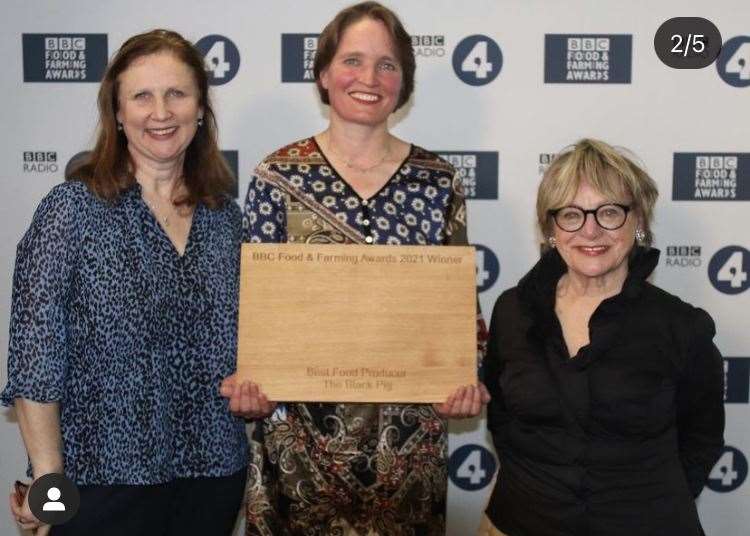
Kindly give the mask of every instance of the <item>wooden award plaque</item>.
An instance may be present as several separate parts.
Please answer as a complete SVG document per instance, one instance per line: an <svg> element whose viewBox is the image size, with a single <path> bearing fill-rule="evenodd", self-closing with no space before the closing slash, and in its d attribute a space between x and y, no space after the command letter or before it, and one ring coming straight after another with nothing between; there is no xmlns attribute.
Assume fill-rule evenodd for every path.
<svg viewBox="0 0 750 536"><path fill-rule="evenodd" d="M279 244L244 244L242 248L238 350L238 376L258 383L270 400L322 402L443 402L458 386L477 383L475 255L473 247Z"/></svg>

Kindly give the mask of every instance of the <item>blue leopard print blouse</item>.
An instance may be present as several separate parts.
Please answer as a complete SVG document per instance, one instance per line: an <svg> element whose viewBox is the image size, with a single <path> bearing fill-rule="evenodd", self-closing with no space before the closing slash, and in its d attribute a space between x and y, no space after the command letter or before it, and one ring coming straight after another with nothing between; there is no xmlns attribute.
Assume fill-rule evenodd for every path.
<svg viewBox="0 0 750 536"><path fill-rule="evenodd" d="M0 398L4 405L12 405L17 398L60 403L65 473L78 484L153 484L184 477L226 476L247 465L247 443L243 421L232 416L219 392L220 381L235 370L239 255L241 219L239 207L229 200L217 211L198 204L184 255L178 253L141 198L140 186L135 185L114 204L99 201L82 182L66 182L55 187L39 205L30 227L18 246L14 277L8 359L8 382Z"/></svg>

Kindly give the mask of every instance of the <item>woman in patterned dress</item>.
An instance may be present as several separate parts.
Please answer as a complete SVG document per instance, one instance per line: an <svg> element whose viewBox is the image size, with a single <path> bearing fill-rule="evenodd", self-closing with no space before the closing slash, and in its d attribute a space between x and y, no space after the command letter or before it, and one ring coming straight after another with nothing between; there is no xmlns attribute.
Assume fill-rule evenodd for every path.
<svg viewBox="0 0 750 536"><path fill-rule="evenodd" d="M21 527L41 535L110 536L229 535L236 522L246 482L247 444L244 422L229 413L226 400L218 394L219 383L234 369L241 213L230 196L233 178L220 154L203 59L195 47L176 32L156 30L129 38L111 60L99 90L100 130L95 148L67 182L56 186L42 201L18 247L13 285L7 385L0 396L2 404L14 405L35 480L49 473L65 473L80 490L80 509L69 522L51 527L40 523L20 496L10 506Z"/></svg>
<svg viewBox="0 0 750 536"><path fill-rule="evenodd" d="M342 10L322 32L313 69L322 101L330 106L330 124L321 134L285 146L264 159L254 173L247 193L243 222L244 241L254 242L398 244L466 244L466 208L457 172L438 156L389 134L387 118L408 100L413 88L415 63L410 37L393 12L374 2L366 2ZM271 416L257 425L251 448L249 487L247 497L247 534L270 536L292 535L437 536L445 533L447 431L445 418L475 417L489 398L483 385L459 388L443 405L393 404L334 404L270 403L255 384L238 385L230 377L222 387L233 409L248 416Z"/></svg>

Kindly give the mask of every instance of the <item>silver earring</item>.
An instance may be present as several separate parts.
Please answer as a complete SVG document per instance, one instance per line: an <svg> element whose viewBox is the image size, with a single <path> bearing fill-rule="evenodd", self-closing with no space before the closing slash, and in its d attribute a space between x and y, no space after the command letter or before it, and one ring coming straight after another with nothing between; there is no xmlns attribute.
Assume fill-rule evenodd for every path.
<svg viewBox="0 0 750 536"><path fill-rule="evenodd" d="M556 242L557 244L556 238L553 236L549 236L547 240L549 247L554 248L556 247Z"/></svg>
<svg viewBox="0 0 750 536"><path fill-rule="evenodd" d="M118 122L117 123L117 130L119 131L123 131L123 127L122 123Z"/></svg>
<svg viewBox="0 0 750 536"><path fill-rule="evenodd" d="M639 245L641 245L645 242L646 236L646 234L642 229L638 228L635 232L635 238Z"/></svg>
<svg viewBox="0 0 750 536"><path fill-rule="evenodd" d="M201 116L197 121L197 125L198 127L202 127L203 125L203 119Z"/></svg>

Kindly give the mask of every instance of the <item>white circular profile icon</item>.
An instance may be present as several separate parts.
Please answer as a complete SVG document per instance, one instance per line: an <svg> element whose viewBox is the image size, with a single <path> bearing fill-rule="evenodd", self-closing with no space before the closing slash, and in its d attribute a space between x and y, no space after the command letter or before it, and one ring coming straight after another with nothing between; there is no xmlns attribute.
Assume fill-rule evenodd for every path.
<svg viewBox="0 0 750 536"><path fill-rule="evenodd" d="M50 501L45 502L43 506L43 511L65 511L65 507L64 503L60 502L61 492L58 487L50 487L47 492L47 496Z"/></svg>
<svg viewBox="0 0 750 536"><path fill-rule="evenodd" d="M51 473L42 476L35 480L28 491L28 504L34 516L42 522L49 525L58 525L69 521L78 511L80 504L80 495L74 483L63 474L59 473Z"/></svg>

